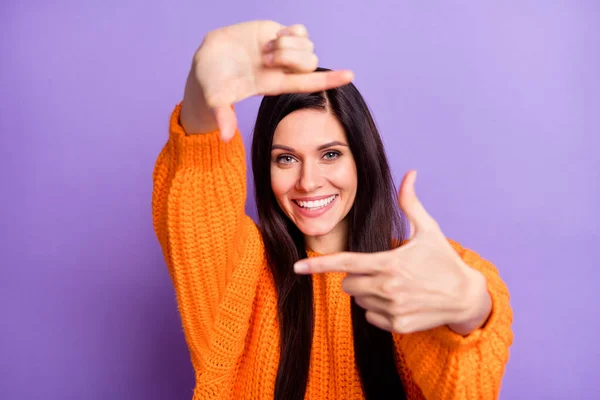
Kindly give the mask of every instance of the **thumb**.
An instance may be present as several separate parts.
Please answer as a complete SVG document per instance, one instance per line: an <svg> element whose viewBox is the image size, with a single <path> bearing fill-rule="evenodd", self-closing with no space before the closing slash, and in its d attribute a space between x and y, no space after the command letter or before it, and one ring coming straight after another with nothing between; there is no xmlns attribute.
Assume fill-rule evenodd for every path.
<svg viewBox="0 0 600 400"><path fill-rule="evenodd" d="M225 142L229 142L235 134L237 127L237 118L234 110L232 106L227 105L214 108L212 110L214 117L217 123L220 134L221 139Z"/></svg>
<svg viewBox="0 0 600 400"><path fill-rule="evenodd" d="M416 195L415 186L417 171L412 170L405 174L399 190L398 198L400 207L405 214L410 224L411 231L410 234L410 239L418 232L432 227L437 224L427 212Z"/></svg>

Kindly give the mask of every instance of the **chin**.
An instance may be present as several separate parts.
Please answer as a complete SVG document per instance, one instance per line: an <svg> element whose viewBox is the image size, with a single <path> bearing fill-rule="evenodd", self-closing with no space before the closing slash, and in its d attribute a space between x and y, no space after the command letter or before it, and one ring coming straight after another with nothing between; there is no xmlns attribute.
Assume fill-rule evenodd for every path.
<svg viewBox="0 0 600 400"><path fill-rule="evenodd" d="M324 225L324 224L309 223L297 224L298 229L305 235L313 237L326 235L332 231L335 227L335 224L328 224Z"/></svg>

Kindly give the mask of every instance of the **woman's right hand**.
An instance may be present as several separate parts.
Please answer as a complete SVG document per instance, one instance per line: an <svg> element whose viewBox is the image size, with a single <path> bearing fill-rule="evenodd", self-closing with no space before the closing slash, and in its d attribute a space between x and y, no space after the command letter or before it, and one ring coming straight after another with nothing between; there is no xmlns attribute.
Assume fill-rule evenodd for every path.
<svg viewBox="0 0 600 400"><path fill-rule="evenodd" d="M313 51L314 47L308 36L306 28L301 25L284 26L272 21L252 21L221 28L209 33L195 54L186 87L181 114L181 122L187 133L198 133L219 129L223 140L228 141L234 135L237 125L236 117L231 105L244 99L256 95L275 95L294 92L315 92L345 85L353 79L352 71L314 72L317 67L318 60Z"/></svg>

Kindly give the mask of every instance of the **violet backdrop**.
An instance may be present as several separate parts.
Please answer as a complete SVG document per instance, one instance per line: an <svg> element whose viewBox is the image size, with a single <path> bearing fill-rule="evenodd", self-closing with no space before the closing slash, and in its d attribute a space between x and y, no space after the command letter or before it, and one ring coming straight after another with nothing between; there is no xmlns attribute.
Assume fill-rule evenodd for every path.
<svg viewBox="0 0 600 400"><path fill-rule="evenodd" d="M165 0L45 1L24 0L0 3L0 296L0 398L6 400L51 399L191 399L194 377L178 316L173 289L152 227L150 206L153 164L166 139L170 112L181 98L192 55L209 29L253 19L273 19L285 24L305 23L324 67L354 69L357 84L372 109L385 142L397 184L408 169L418 169L417 194L448 235L494 262L511 290L515 339L503 384L501 399L600 399L600 371L598 292L600 173L600 1L361 1L307 0L300 2L268 1L169 1ZM242 101L236 109L248 145L259 98ZM248 201L248 212L255 217L253 201Z"/></svg>

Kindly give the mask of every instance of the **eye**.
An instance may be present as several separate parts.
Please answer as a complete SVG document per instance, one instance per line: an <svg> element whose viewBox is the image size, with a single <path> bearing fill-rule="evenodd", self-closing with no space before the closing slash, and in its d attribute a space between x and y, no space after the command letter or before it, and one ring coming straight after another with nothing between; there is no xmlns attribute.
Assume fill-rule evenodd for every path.
<svg viewBox="0 0 600 400"><path fill-rule="evenodd" d="M296 161L295 158L290 155L284 154L283 155L279 155L276 160L277 163L282 164L290 164L295 162Z"/></svg>
<svg viewBox="0 0 600 400"><path fill-rule="evenodd" d="M323 156L324 159L329 161L334 160L340 157L341 155L342 154L337 151L327 151Z"/></svg>

